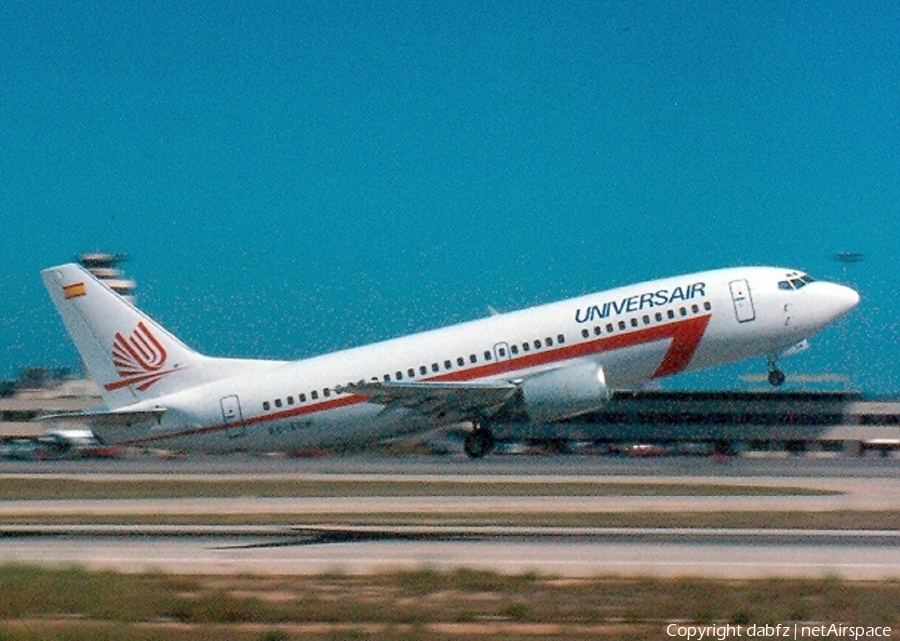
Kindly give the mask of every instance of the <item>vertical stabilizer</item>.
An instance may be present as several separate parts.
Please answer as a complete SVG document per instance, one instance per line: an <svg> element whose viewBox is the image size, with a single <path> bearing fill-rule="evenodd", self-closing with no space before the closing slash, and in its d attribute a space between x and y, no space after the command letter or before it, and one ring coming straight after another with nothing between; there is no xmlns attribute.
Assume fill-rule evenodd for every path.
<svg viewBox="0 0 900 641"><path fill-rule="evenodd" d="M74 263L42 270L44 283L91 377L98 385L108 408L115 409L175 392L234 374L241 364L263 363L259 361L238 361L206 357L192 350L161 326L99 281L83 268Z"/></svg>

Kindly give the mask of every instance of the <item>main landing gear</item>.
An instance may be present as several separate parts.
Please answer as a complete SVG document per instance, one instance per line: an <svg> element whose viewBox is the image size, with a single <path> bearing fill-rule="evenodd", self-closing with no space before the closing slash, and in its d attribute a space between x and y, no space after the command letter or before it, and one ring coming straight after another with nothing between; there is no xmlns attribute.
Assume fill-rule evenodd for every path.
<svg viewBox="0 0 900 641"><path fill-rule="evenodd" d="M465 438L464 449L467 455L471 458L482 458L493 449L495 443L493 434L491 429L482 425L481 423L475 422L473 431Z"/></svg>
<svg viewBox="0 0 900 641"><path fill-rule="evenodd" d="M779 387L784 383L786 378L784 373L777 367L777 357L773 355L768 358L767 367L768 372L767 377L770 384L775 387Z"/></svg>

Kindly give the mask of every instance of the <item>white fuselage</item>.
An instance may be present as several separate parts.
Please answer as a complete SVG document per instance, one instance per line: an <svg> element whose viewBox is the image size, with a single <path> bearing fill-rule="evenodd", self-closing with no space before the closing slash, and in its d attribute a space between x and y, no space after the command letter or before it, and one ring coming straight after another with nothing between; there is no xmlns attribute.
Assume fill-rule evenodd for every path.
<svg viewBox="0 0 900 641"><path fill-rule="evenodd" d="M827 282L805 282L798 288L783 286L790 281L789 269L749 267L710 271L643 283L495 316L295 362L269 363L247 375L240 374L131 405L128 410L167 408L159 424L129 431L95 429L103 440L152 447L183 449L268 451L363 443L440 425L440 419L418 411L370 402L364 395L338 391L357 381L462 382L522 381L543 372L590 361L601 367L610 389L634 388L652 379L762 355L773 356L813 334L850 310L859 301L856 291Z"/></svg>

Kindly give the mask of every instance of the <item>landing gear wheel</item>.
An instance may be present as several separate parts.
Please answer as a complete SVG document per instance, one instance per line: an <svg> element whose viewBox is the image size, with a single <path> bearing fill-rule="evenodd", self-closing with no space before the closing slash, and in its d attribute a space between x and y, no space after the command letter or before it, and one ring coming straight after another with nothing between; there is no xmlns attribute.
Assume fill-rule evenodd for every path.
<svg viewBox="0 0 900 641"><path fill-rule="evenodd" d="M464 445L464 449L467 455L471 458L482 458L494 448L494 438L490 429L477 426L466 438Z"/></svg>
<svg viewBox="0 0 900 641"><path fill-rule="evenodd" d="M785 374L778 368L777 361L777 354L773 354L769 356L767 363L768 381L772 386L777 387L781 386L785 381Z"/></svg>
<svg viewBox="0 0 900 641"><path fill-rule="evenodd" d="M786 378L784 373L780 370L776 368L769 371L768 374L768 381L772 386L777 387L781 386L785 381Z"/></svg>

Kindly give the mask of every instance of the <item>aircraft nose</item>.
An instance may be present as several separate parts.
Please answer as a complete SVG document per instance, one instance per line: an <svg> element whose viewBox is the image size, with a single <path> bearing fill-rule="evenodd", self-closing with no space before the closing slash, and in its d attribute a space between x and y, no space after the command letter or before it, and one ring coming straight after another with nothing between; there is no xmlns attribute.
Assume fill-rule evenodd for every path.
<svg viewBox="0 0 900 641"><path fill-rule="evenodd" d="M859 304L860 300L859 292L849 287L832 283L828 283L828 287L823 302L831 319L834 320L848 313Z"/></svg>

